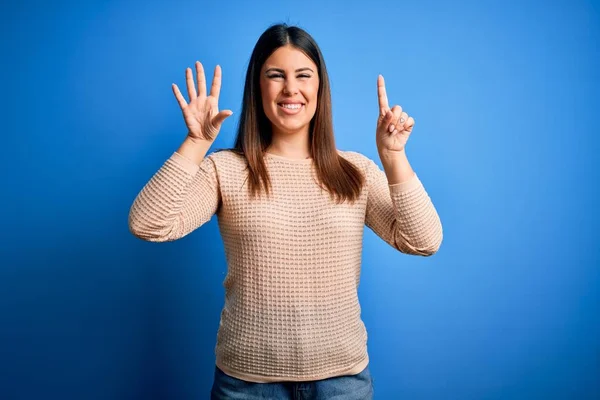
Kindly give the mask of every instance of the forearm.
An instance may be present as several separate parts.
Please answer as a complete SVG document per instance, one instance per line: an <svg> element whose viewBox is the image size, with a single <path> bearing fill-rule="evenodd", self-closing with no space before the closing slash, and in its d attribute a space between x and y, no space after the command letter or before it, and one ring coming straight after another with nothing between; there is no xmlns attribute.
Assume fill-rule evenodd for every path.
<svg viewBox="0 0 600 400"><path fill-rule="evenodd" d="M407 158L405 150L399 151L388 152L384 151L379 152L379 154L389 185L397 184L406 182L412 179L415 175L415 174Z"/></svg>
<svg viewBox="0 0 600 400"><path fill-rule="evenodd" d="M179 222L186 219L183 213L185 209L185 201L188 193L187 189L190 185L198 167L192 162L177 154L173 154L142 189L135 199L129 213L129 223L130 231L136 236L145 240L154 241L165 241L182 235L177 233L180 229Z"/></svg>

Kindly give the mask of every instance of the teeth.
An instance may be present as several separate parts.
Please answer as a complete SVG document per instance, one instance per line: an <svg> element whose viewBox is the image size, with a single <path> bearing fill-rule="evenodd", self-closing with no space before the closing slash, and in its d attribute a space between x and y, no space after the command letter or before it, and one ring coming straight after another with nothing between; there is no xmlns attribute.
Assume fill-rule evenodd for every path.
<svg viewBox="0 0 600 400"><path fill-rule="evenodd" d="M301 104L282 104L282 107L289 109L299 109L301 106Z"/></svg>

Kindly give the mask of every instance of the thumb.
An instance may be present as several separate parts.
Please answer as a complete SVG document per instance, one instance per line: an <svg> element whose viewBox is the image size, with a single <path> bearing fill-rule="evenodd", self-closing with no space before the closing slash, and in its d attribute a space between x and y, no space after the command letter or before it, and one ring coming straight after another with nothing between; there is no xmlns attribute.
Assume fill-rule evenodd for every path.
<svg viewBox="0 0 600 400"><path fill-rule="evenodd" d="M219 130L221 126L225 119L232 115L234 113L230 110L222 110L214 117L213 121L213 125Z"/></svg>
<svg viewBox="0 0 600 400"><path fill-rule="evenodd" d="M391 110L388 110L384 115L379 117L377 125L377 129L381 131L383 134L387 129L389 134L389 126L392 122L394 114Z"/></svg>

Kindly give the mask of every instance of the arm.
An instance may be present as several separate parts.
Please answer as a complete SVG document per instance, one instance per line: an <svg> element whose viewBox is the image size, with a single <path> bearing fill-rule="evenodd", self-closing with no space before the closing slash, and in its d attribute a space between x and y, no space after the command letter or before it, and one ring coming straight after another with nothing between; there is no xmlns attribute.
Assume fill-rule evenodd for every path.
<svg viewBox="0 0 600 400"><path fill-rule="evenodd" d="M441 244L443 235L440 219L432 202L417 175L410 169L410 174L408 178L397 179L400 168L407 160L398 159L395 161L389 160L384 163L384 169L388 172L389 178L373 161L369 160L367 171L368 195L366 215L366 225L385 241L399 251L404 253L413 255L430 256L437 252ZM407 172L406 168L401 171Z"/></svg>
<svg viewBox="0 0 600 400"><path fill-rule="evenodd" d="M134 201L129 214L129 229L134 236L147 241L160 242L171 241L184 237L210 220L217 210L221 200L217 172L211 155L201 160L199 165L177 151L169 158L139 193Z"/></svg>
<svg viewBox="0 0 600 400"><path fill-rule="evenodd" d="M366 217L366 223L371 229L388 243L403 253L425 256L429 256L437 252L441 244L443 234L440 219L428 195L419 179L412 169L405 154L405 146L412 131L415 122L398 104L390 109L383 76L379 75L377 80L379 107L376 134L377 147L385 172L381 171L373 161L369 160L367 174L369 184Z"/></svg>
<svg viewBox="0 0 600 400"><path fill-rule="evenodd" d="M217 210L221 200L217 173L213 158L205 155L216 137L224 120L233 113L229 110L218 111L218 101L221 84L221 66L216 66L210 93L207 97L206 83L201 62L195 62L198 88L196 89L191 68L186 68L186 82L189 98L189 104L181 93L177 85L173 84L172 89L182 111L188 130L188 135L180 147L164 164L139 193L130 209L129 218L129 228L133 235L144 240L159 242L176 240L188 234L208 221Z"/></svg>

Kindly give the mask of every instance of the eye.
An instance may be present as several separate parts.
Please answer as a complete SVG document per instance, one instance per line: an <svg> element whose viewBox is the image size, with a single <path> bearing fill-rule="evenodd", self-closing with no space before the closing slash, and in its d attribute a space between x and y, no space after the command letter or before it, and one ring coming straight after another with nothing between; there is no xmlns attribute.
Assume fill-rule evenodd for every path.
<svg viewBox="0 0 600 400"><path fill-rule="evenodd" d="M271 79L278 78L283 78L283 74L270 74L266 76L269 76L267 77Z"/></svg>
<svg viewBox="0 0 600 400"><path fill-rule="evenodd" d="M312 77L308 74L302 74L297 76L299 77L297 78L302 78L304 79Z"/></svg>

